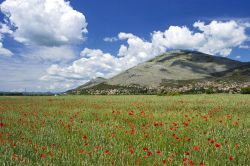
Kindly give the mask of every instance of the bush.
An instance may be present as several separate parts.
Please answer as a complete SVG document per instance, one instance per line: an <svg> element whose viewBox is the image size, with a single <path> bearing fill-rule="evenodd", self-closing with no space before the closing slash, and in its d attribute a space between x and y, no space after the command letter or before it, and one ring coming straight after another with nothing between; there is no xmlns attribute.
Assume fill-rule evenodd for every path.
<svg viewBox="0 0 250 166"><path fill-rule="evenodd" d="M244 94L250 94L250 86L248 87L241 88L241 93Z"/></svg>
<svg viewBox="0 0 250 166"><path fill-rule="evenodd" d="M208 88L210 89L205 89L205 93L207 94L211 94L215 93L212 88Z"/></svg>

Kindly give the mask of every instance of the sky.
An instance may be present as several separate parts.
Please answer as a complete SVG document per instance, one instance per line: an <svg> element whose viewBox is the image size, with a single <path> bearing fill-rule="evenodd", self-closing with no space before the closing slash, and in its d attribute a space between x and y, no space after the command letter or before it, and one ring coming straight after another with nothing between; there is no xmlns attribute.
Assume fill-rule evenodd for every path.
<svg viewBox="0 0 250 166"><path fill-rule="evenodd" d="M109 78L125 70L170 50L181 49L199 51L216 56L221 56L245 62L250 61L250 14L249 9L250 1L246 0L139 0L107 0L103 1L97 0L23 0L0 0L0 91L14 91L47 92L61 92L78 86L94 78L99 77Z"/></svg>

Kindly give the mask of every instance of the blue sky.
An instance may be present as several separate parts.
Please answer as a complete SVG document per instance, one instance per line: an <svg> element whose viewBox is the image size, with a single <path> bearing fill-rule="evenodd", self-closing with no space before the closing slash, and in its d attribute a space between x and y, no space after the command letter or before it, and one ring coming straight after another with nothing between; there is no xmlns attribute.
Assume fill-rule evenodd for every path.
<svg viewBox="0 0 250 166"><path fill-rule="evenodd" d="M242 61L250 61L250 43L249 39L250 33L250 14L249 10L250 2L246 0L237 1L233 0L142 0L135 1L109 0L102 1L98 0L70 0L70 4L62 0L19 0L14 4L9 0L1 1L1 12L0 17L1 27L0 67L0 91L22 91L26 88L30 91L61 91L75 87L97 76L110 77L126 69L151 58L167 50L176 49L192 49L220 56L224 56ZM183 38L177 37L176 41L169 40L180 33ZM213 41L216 48L210 48ZM154 46L158 43L163 46ZM217 33L218 28L222 33Z"/></svg>

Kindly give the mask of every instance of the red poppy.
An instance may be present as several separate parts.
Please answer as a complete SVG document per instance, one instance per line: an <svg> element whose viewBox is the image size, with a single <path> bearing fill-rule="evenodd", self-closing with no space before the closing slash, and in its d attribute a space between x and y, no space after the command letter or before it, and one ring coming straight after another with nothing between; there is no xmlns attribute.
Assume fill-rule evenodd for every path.
<svg viewBox="0 0 250 166"><path fill-rule="evenodd" d="M12 159L15 160L19 159L18 158L18 157L14 152L12 155Z"/></svg>
<svg viewBox="0 0 250 166"><path fill-rule="evenodd" d="M185 152L186 155L190 155L190 152L188 151Z"/></svg>
<svg viewBox="0 0 250 166"><path fill-rule="evenodd" d="M162 152L160 150L156 150L156 153L159 154Z"/></svg>
<svg viewBox="0 0 250 166"><path fill-rule="evenodd" d="M191 161L193 160L189 161L189 165L194 165L193 161Z"/></svg>
<svg viewBox="0 0 250 166"><path fill-rule="evenodd" d="M194 146L194 150L197 151L199 151L199 146Z"/></svg>
<svg viewBox="0 0 250 166"><path fill-rule="evenodd" d="M4 125L1 121L0 126L1 129L2 127L3 129Z"/></svg>
<svg viewBox="0 0 250 166"><path fill-rule="evenodd" d="M202 163L201 161L200 166L205 166L203 162Z"/></svg>
<svg viewBox="0 0 250 166"><path fill-rule="evenodd" d="M109 150L106 150L105 149L104 154L108 154L109 152Z"/></svg>
<svg viewBox="0 0 250 166"><path fill-rule="evenodd" d="M129 114L130 115L134 115L134 111L130 111Z"/></svg>
<svg viewBox="0 0 250 166"><path fill-rule="evenodd" d="M149 152L148 151L147 156L151 156L151 154L153 153Z"/></svg>
<svg viewBox="0 0 250 166"><path fill-rule="evenodd" d="M134 147L130 145L130 146L127 147L130 149L132 149Z"/></svg>
<svg viewBox="0 0 250 166"><path fill-rule="evenodd" d="M183 158L183 161L187 161L188 159L187 158Z"/></svg>
<svg viewBox="0 0 250 166"><path fill-rule="evenodd" d="M96 146L96 149L100 149L102 147L100 146Z"/></svg>
<svg viewBox="0 0 250 166"><path fill-rule="evenodd" d="M187 122L183 122L183 124L187 127L189 124Z"/></svg>
<svg viewBox="0 0 250 166"><path fill-rule="evenodd" d="M87 136L84 136L81 138L86 139L87 139Z"/></svg>
<svg viewBox="0 0 250 166"><path fill-rule="evenodd" d="M234 158L233 156L229 156L231 157L229 158L231 161L235 159Z"/></svg>
<svg viewBox="0 0 250 166"><path fill-rule="evenodd" d="M148 148L146 147L142 149L145 151L148 151Z"/></svg>
<svg viewBox="0 0 250 166"><path fill-rule="evenodd" d="M168 161L164 159L162 160L163 164L166 164L167 162Z"/></svg>
<svg viewBox="0 0 250 166"><path fill-rule="evenodd" d="M173 122L173 125L175 126L179 125L175 122Z"/></svg>
<svg viewBox="0 0 250 166"><path fill-rule="evenodd" d="M220 146L221 145L217 143L215 144L216 148L219 148Z"/></svg>
<svg viewBox="0 0 250 166"><path fill-rule="evenodd" d="M82 155L84 152L84 150L79 150L79 155Z"/></svg>
<svg viewBox="0 0 250 166"><path fill-rule="evenodd" d="M192 139L189 138L185 138L186 141L190 141Z"/></svg>
<svg viewBox="0 0 250 166"><path fill-rule="evenodd" d="M130 150L130 154L134 154L134 150Z"/></svg>
<svg viewBox="0 0 250 166"><path fill-rule="evenodd" d="M42 154L41 153L40 158L46 158L46 154Z"/></svg>

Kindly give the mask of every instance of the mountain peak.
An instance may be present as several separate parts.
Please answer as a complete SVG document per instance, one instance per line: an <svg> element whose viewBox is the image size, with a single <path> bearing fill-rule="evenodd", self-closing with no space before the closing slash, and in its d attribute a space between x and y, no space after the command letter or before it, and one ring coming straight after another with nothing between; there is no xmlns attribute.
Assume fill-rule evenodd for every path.
<svg viewBox="0 0 250 166"><path fill-rule="evenodd" d="M78 89L86 89L97 86L100 84L105 84L110 86L108 87L117 86L127 87L135 85L141 87L146 87L157 88L163 86L167 82L185 82L193 80L205 80L209 79L216 80L225 80L223 79L232 80L244 80L250 81L250 63L236 61L228 58L215 56L210 55L195 51L183 50L172 50L174 51L169 51L150 60L125 71L109 79L97 78L89 82L84 85L79 87Z"/></svg>

